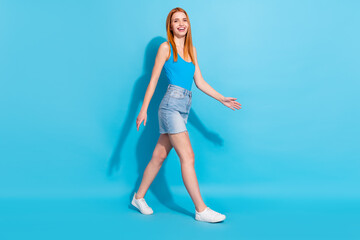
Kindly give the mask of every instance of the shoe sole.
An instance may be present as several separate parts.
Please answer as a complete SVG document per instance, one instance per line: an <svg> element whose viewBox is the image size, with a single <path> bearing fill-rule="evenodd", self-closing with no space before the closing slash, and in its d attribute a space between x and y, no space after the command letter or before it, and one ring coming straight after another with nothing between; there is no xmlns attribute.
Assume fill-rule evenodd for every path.
<svg viewBox="0 0 360 240"><path fill-rule="evenodd" d="M226 215L224 218L220 220L210 221L203 220L196 217L195 216L195 220L204 222L215 223L224 221L226 219Z"/></svg>
<svg viewBox="0 0 360 240"><path fill-rule="evenodd" d="M140 210L136 204L134 200L134 198L131 203L134 207L138 209L140 212L141 213L145 215L151 215L154 213L145 213Z"/></svg>

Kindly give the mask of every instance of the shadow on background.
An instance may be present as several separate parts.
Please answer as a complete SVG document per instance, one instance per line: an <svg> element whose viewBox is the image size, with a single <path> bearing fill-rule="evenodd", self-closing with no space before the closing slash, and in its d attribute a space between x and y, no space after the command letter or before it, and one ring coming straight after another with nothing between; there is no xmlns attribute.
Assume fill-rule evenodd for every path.
<svg viewBox="0 0 360 240"><path fill-rule="evenodd" d="M136 129L136 125L137 111L139 106L143 101L151 76L158 49L161 43L168 41L162 37L156 37L150 41L146 48L144 62L144 73L136 82L132 92L132 97L129 109L127 113L125 122L122 126L118 142L111 157L107 173L110 176L115 171L119 169L121 159L120 156L125 142L130 130ZM155 91L149 105L147 113L147 122L145 128L142 122L140 129L144 127L136 146L136 155L138 176L134 187L129 197L129 203L134 195L132 194L137 190L140 185L144 171L148 163L151 159L153 152L160 135L159 131L158 116L158 107L167 89L168 81L163 71L162 71ZM164 161L163 165L149 189L159 201L161 203L168 208L193 217L194 214L181 207L175 203L165 177L165 165L167 161ZM191 108L188 121L198 130L202 133L205 138L217 145L223 145L223 139L216 133L210 132L202 123L192 108ZM130 203L128 208L134 208Z"/></svg>

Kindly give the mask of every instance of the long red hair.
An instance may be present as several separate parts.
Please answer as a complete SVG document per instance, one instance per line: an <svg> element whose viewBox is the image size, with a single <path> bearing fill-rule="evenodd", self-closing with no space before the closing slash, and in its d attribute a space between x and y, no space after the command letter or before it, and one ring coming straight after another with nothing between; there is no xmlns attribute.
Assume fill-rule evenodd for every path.
<svg viewBox="0 0 360 240"><path fill-rule="evenodd" d="M178 54L174 40L173 32L170 29L172 16L174 13L179 11L184 13L186 16L188 24L188 29L185 37L184 48L184 59L186 59L189 55L191 60L195 65L194 61L193 46L192 41L191 28L190 21L188 15L185 10L179 7L175 7L177 8L172 9L169 13L166 20L166 26L167 36L168 40L172 46L174 54L174 61L177 61ZM171 54L171 50L169 50L169 55Z"/></svg>

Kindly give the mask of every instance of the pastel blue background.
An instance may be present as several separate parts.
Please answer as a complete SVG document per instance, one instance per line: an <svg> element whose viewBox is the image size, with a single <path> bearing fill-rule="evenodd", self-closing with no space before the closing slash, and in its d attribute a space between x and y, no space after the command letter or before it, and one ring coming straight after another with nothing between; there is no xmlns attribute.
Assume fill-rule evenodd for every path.
<svg viewBox="0 0 360 240"><path fill-rule="evenodd" d="M359 119L360 37L359 1L279 1L173 1L35 1L0 1L0 213L0 239L56 239L144 238L149 236L164 237L215 237L225 239L359 239L360 189ZM151 73L158 46L166 40L165 22L168 12L179 5L189 13L193 36L203 77L212 87L225 96L237 97L243 108L235 112L203 93L193 84L193 103L187 127L195 154L195 167L204 201L210 207L227 215L225 222L218 224L199 223L193 220L194 206L182 182L179 159L173 149L147 194L146 199L155 212L154 216L143 216L128 204L137 187L159 136L158 129L157 109L166 88L167 81L163 73L148 110L148 123L137 132L135 121L140 109Z"/></svg>

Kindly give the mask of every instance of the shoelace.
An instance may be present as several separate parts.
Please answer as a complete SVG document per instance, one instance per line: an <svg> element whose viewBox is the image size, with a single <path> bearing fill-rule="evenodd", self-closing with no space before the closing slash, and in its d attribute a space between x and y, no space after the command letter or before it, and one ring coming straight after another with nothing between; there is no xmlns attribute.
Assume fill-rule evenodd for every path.
<svg viewBox="0 0 360 240"><path fill-rule="evenodd" d="M221 216L222 216L222 214L215 211L210 208L208 208L207 212L203 213L208 216L213 220L218 217Z"/></svg>
<svg viewBox="0 0 360 240"><path fill-rule="evenodd" d="M140 198L142 199L138 199L144 206L149 208L149 207L146 202L144 198Z"/></svg>
<svg viewBox="0 0 360 240"><path fill-rule="evenodd" d="M221 216L221 214L211 209L209 209L211 213L211 218L214 219L219 216Z"/></svg>

